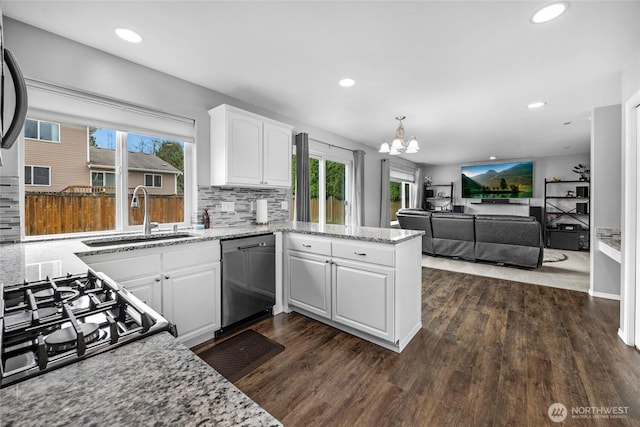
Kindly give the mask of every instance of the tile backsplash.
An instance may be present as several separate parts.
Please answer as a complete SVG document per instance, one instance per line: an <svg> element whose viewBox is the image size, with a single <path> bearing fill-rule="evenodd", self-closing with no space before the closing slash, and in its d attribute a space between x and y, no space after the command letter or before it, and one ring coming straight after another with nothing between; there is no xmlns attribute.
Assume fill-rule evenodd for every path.
<svg viewBox="0 0 640 427"><path fill-rule="evenodd" d="M0 175L0 243L11 243L20 241L20 213L19 190L19 178L16 176L8 176Z"/></svg>
<svg viewBox="0 0 640 427"><path fill-rule="evenodd" d="M207 209L210 217L211 226L240 225L256 223L255 201L259 199L267 199L268 217L269 222L286 220L290 219L291 197L291 189L269 189L242 187L214 187L198 186L198 204L197 217L192 219L193 223L203 224L202 216L204 209ZM233 203L233 212L223 211L223 204ZM282 202L286 202L288 209L282 209ZM253 201L253 210L251 207Z"/></svg>

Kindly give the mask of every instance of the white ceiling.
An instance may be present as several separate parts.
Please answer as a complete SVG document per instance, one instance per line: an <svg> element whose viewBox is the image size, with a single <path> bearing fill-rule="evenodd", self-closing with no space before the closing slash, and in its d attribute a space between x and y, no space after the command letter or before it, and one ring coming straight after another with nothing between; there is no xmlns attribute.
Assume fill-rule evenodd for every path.
<svg viewBox="0 0 640 427"><path fill-rule="evenodd" d="M0 1L5 15L99 49L374 147L394 135L397 114L405 115L406 136L416 135L423 150L406 158L426 164L466 163L487 160L491 154L501 159L528 158L588 152L591 108L621 103L621 70L640 44L640 1L572 1L568 12L553 22L535 25L529 22L533 13L549 1L296 1ZM133 29L144 37L143 44L130 45L115 37L112 30L119 25ZM358 84L348 89L337 86L339 78L352 76ZM525 105L538 99L548 103L543 109L529 111Z"/></svg>

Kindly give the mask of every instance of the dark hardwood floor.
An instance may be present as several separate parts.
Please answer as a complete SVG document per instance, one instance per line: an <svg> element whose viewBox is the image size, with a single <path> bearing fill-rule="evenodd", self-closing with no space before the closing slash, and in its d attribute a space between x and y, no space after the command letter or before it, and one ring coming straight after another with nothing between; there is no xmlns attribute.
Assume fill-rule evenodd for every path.
<svg viewBox="0 0 640 427"><path fill-rule="evenodd" d="M423 269L423 328L400 355L294 313L276 315L251 327L285 346L286 350L234 384L287 426L532 426L555 425L547 415L549 405L558 402L564 404L570 413L562 425L593 426L640 425L640 352L623 344L616 334L619 323L619 302L593 298L584 293L431 269ZM587 407L624 412L620 407L628 407L626 418L587 417ZM580 410L582 418L571 415L572 409Z"/></svg>

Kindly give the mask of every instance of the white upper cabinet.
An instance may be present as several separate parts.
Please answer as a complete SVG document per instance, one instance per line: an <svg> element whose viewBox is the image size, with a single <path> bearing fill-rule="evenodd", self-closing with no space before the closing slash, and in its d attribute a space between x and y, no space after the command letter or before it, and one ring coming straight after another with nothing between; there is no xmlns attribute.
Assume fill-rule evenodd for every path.
<svg viewBox="0 0 640 427"><path fill-rule="evenodd" d="M223 186L238 185L242 186L287 187L291 186L291 168L292 126L285 124L223 104L209 111L211 122L211 185Z"/></svg>

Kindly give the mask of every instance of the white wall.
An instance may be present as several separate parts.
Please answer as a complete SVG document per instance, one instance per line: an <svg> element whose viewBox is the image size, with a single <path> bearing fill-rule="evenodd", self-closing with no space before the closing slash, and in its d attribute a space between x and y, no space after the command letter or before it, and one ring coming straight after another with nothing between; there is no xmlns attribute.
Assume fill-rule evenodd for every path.
<svg viewBox="0 0 640 427"><path fill-rule="evenodd" d="M620 165L622 135L621 134L621 105L595 108L592 113L591 149L592 180L591 185L591 198L592 206L590 218L591 224L591 242L596 242L596 227L614 227L619 228L621 223L621 191L622 169ZM621 265L595 248L591 252L590 294L597 296L618 298L620 294L620 285Z"/></svg>
<svg viewBox="0 0 640 427"><path fill-rule="evenodd" d="M461 168L463 164L440 166L425 166L425 175L431 175L433 183L440 184L454 182L454 205L465 205L465 212L474 213L495 214L529 215L529 206L544 206L544 180L556 177L562 180L575 180L580 177L572 171L572 167L580 163L589 165L590 161L588 152L569 155L528 159L503 159L494 161L478 162L476 164L486 164L534 160L534 183L533 198L520 200L512 199L510 205L486 205L472 204L473 199L461 199Z"/></svg>
<svg viewBox="0 0 640 427"><path fill-rule="evenodd" d="M349 149L363 149L365 153L365 225L378 225L380 197L380 155L376 149L299 121L227 96L222 93L210 90L75 42L12 19L4 17L4 33L6 46L12 50L26 77L99 94L183 116L196 119L197 175L197 185L209 185L209 117L207 111L220 104L225 103L293 125L295 133L306 132L311 138ZM396 162L415 167L412 162L398 158ZM326 151L336 150L323 146Z"/></svg>

